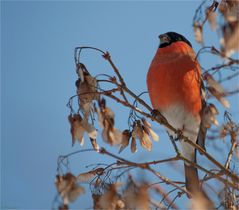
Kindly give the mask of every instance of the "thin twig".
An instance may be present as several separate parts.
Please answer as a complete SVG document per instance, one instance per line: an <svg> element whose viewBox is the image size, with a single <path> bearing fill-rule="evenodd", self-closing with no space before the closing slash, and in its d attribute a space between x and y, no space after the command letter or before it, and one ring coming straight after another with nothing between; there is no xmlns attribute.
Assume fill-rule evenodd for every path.
<svg viewBox="0 0 239 210"><path fill-rule="evenodd" d="M229 169L230 162L233 155L233 153L237 145L237 141L235 139L233 140L232 138L231 142L232 140L232 144L229 152L228 155L225 165L225 168L228 169Z"/></svg>
<svg viewBox="0 0 239 210"><path fill-rule="evenodd" d="M180 134L180 138L184 141L188 143L197 149L201 154L205 156L213 163L223 171L227 176L231 177L234 181L239 179L237 175L233 174L221 164L217 161L210 155L200 147L200 146L193 142L188 138ZM173 131L177 134L178 134L178 130L176 129L167 122L158 120L159 119L152 118L154 117L150 114L146 113L138 108L120 99L113 95L106 95L109 97L113 99L119 103L123 104L123 105L128 107L143 115L145 115L144 116L156 121L160 124L162 124L169 129ZM143 100L142 105L147 105ZM141 103L141 99L137 100ZM150 107L148 108L152 110ZM137 97L136 94L135 97Z"/></svg>
<svg viewBox="0 0 239 210"><path fill-rule="evenodd" d="M172 190L167 193L166 193L160 185L156 185L158 186L154 186L153 189L155 189L157 193L158 193L162 196L162 200L158 203L161 203L165 200L168 204L172 203L171 207L174 209L178 209L177 205L171 202L173 201L169 198L169 194L178 189L176 188Z"/></svg>
<svg viewBox="0 0 239 210"><path fill-rule="evenodd" d="M105 154L119 160L128 164L132 166L136 166L140 168L145 169L151 172L162 180L167 184L169 184L177 188L183 192L188 194L191 195L191 193L176 184L169 179L163 176L158 172L157 172L151 168L150 167L150 166L146 164L147 165L140 164L133 162L129 161L114 154L107 151L106 149L102 148L101 147L100 152L101 154Z"/></svg>

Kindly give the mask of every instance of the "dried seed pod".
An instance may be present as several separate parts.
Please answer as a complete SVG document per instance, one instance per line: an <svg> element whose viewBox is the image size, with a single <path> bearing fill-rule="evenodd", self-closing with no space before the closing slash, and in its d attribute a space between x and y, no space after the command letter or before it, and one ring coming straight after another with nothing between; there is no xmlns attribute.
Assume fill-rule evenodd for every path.
<svg viewBox="0 0 239 210"><path fill-rule="evenodd" d="M133 137L132 136L131 145L131 152L134 153L137 151L136 139Z"/></svg>
<svg viewBox="0 0 239 210"><path fill-rule="evenodd" d="M225 138L228 133L228 129L227 129L226 125L222 125L221 129L220 130L220 138L223 139Z"/></svg>
<svg viewBox="0 0 239 210"><path fill-rule="evenodd" d="M212 87L208 87L209 92L222 104L225 108L230 108L230 104L228 100L223 97L226 95L219 92L213 88Z"/></svg>
<svg viewBox="0 0 239 210"><path fill-rule="evenodd" d="M132 133L132 137L136 138L134 139L138 138L140 141L141 146L149 151L152 149L152 143L149 137L148 129L144 128L144 127L141 122L140 120L136 120L134 124Z"/></svg>
<svg viewBox="0 0 239 210"><path fill-rule="evenodd" d="M194 27L194 31L195 39L198 43L202 44L203 42L203 38L202 27L198 22L194 22L193 27Z"/></svg>
<svg viewBox="0 0 239 210"><path fill-rule="evenodd" d="M223 29L222 27L223 38L221 39L222 51L228 56L229 56L235 52L235 51L239 51L239 41L238 43L239 37L239 19L237 22L229 24L224 25Z"/></svg>
<svg viewBox="0 0 239 210"><path fill-rule="evenodd" d="M152 147L152 143L148 134L144 131L143 130L143 135L141 139L140 138L140 143L142 147L149 151L151 151Z"/></svg>
<svg viewBox="0 0 239 210"><path fill-rule="evenodd" d="M197 192L194 197L195 198L191 199L190 206L189 210L200 209L213 209L215 208L211 200L207 197L201 192Z"/></svg>
<svg viewBox="0 0 239 210"><path fill-rule="evenodd" d="M99 125L103 128L102 135L103 140L111 145L118 145L121 143L122 139L122 134L119 130L114 127L114 113L110 108L106 106L106 102L105 99L102 99L98 101L98 103L100 108L98 109L97 110Z"/></svg>
<svg viewBox="0 0 239 210"><path fill-rule="evenodd" d="M119 194L117 192L117 184L109 184L107 187L107 188L103 195L102 194L99 200L99 203L100 209L109 209L114 210L119 209L119 203L120 205L122 201L123 202L120 198Z"/></svg>
<svg viewBox="0 0 239 210"><path fill-rule="evenodd" d="M89 172L79 174L77 177L77 179L81 182L86 182L92 179L97 175L102 175L104 171L104 169L102 168L97 168L97 169L89 171Z"/></svg>
<svg viewBox="0 0 239 210"><path fill-rule="evenodd" d="M213 88L217 91L221 93L224 93L225 92L222 86L215 80L211 74L207 73L204 75L204 80L207 82L208 86Z"/></svg>
<svg viewBox="0 0 239 210"><path fill-rule="evenodd" d="M96 194L92 193L93 207L93 209L97 210L95 209L101 209L100 203L99 202L101 195L100 194Z"/></svg>
<svg viewBox="0 0 239 210"><path fill-rule="evenodd" d="M210 128L212 124L216 125L217 127L219 124L216 118L216 115L220 114L219 113L217 109L214 104L211 104L211 103L207 105L206 106L203 110L202 118L202 122L204 126L204 127L209 128Z"/></svg>
<svg viewBox="0 0 239 210"><path fill-rule="evenodd" d="M78 76L81 80L83 83L84 81L84 74L87 73L88 73L88 71L86 67L83 63L78 63L76 66L76 72Z"/></svg>
<svg viewBox="0 0 239 210"><path fill-rule="evenodd" d="M133 126L132 137L140 139L143 137L143 131L142 126L140 120L136 120L138 121L135 121Z"/></svg>
<svg viewBox="0 0 239 210"><path fill-rule="evenodd" d="M92 108L92 101L94 100L98 100L99 96L98 92L97 91L98 85L97 80L93 77L87 72L83 72L83 75L76 81L77 93L78 97L79 95L79 99L80 103L79 104L84 113L84 117L87 118ZM83 78L85 79L82 79Z"/></svg>
<svg viewBox="0 0 239 210"><path fill-rule="evenodd" d="M60 176L58 175L56 178L55 184L58 191L63 200L63 203L67 205L69 202L73 202L77 197L85 192L84 188L77 184L77 180L75 176L73 174L69 173L65 174L66 175Z"/></svg>
<svg viewBox="0 0 239 210"><path fill-rule="evenodd" d="M97 144L96 139L94 139L90 138L92 146L93 146L93 149L97 151L98 153L100 149L100 146Z"/></svg>
<svg viewBox="0 0 239 210"><path fill-rule="evenodd" d="M85 120L87 119L82 119L81 115L80 114L76 114L72 115L72 114L68 116L68 119L70 123L71 127L72 143L72 147L77 139L80 143L80 145L83 145L84 143L84 137L83 137L85 132L87 133L90 138L96 139L97 133L98 133L94 126L93 125L88 123L89 122Z"/></svg>
<svg viewBox="0 0 239 210"><path fill-rule="evenodd" d="M215 12L209 11L208 16L208 21L212 30L215 31L217 27L217 13Z"/></svg>
<svg viewBox="0 0 239 210"><path fill-rule="evenodd" d="M147 190L147 186L146 184L142 184L138 186L134 183L132 179L131 178L127 185L126 189L123 194L123 198L125 202L125 205L126 209L150 209L150 199Z"/></svg>
<svg viewBox="0 0 239 210"><path fill-rule="evenodd" d="M230 106L229 102L224 98L225 94L225 92L222 86L208 73L206 74L205 74L204 78L206 81L208 85L208 89L211 94L221 103L224 107L229 108Z"/></svg>
<svg viewBox="0 0 239 210"><path fill-rule="evenodd" d="M129 130L124 130L122 134L121 146L119 152L120 153L129 145L130 137L131 139L131 134Z"/></svg>
<svg viewBox="0 0 239 210"><path fill-rule="evenodd" d="M75 143L77 139L80 143L80 145L83 145L84 141L83 134L84 136L85 128L83 127L82 118L79 114L75 114L73 115L69 115L68 118L69 121L71 126L72 143L72 147Z"/></svg>
<svg viewBox="0 0 239 210"><path fill-rule="evenodd" d="M106 107L106 103L105 99L102 99L98 101L99 107L101 108L97 109L96 109L98 116L98 120L100 127L105 128L103 127L108 126L113 127L114 125L114 120L115 116L113 111L108 107Z"/></svg>
<svg viewBox="0 0 239 210"><path fill-rule="evenodd" d="M147 120L143 118L142 121L145 129L148 134L150 134L150 136L151 136L153 140L158 141L159 140L159 136L153 131L151 125Z"/></svg>
<svg viewBox="0 0 239 210"><path fill-rule="evenodd" d="M85 129L85 130L87 133L89 137L89 138L94 139L96 139L98 133L96 129L93 125L88 123L89 122L84 122L83 125Z"/></svg>

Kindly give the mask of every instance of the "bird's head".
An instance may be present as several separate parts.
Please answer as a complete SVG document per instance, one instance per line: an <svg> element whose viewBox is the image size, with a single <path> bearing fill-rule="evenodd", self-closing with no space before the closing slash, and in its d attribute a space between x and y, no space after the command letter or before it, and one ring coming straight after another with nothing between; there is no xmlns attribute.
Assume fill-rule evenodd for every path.
<svg viewBox="0 0 239 210"><path fill-rule="evenodd" d="M182 35L175 32L169 32L159 35L160 43L159 48L162 48L167 46L173 43L173 42L182 41L189 45L191 47L192 47L191 43Z"/></svg>

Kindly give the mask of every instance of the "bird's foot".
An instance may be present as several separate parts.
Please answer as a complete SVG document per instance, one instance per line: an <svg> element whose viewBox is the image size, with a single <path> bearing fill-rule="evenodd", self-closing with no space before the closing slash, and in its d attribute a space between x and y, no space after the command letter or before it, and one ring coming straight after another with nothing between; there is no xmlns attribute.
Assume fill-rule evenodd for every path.
<svg viewBox="0 0 239 210"><path fill-rule="evenodd" d="M178 157L182 156L181 155L178 148L176 144L177 138L175 138L171 135L169 133L168 131L168 133L169 137L175 150L175 152L176 152Z"/></svg>
<svg viewBox="0 0 239 210"><path fill-rule="evenodd" d="M158 123L163 123L167 122L166 118L156 109L154 109L151 111L151 115L153 118L154 119L158 121L160 122Z"/></svg>
<svg viewBox="0 0 239 210"><path fill-rule="evenodd" d="M174 135L170 135L168 132L168 135L171 141L175 141L174 142L179 140L179 138L177 137L172 136Z"/></svg>
<svg viewBox="0 0 239 210"><path fill-rule="evenodd" d="M182 129L178 129L177 132L177 138L176 136L175 141L180 140L183 138L183 134L184 128Z"/></svg>

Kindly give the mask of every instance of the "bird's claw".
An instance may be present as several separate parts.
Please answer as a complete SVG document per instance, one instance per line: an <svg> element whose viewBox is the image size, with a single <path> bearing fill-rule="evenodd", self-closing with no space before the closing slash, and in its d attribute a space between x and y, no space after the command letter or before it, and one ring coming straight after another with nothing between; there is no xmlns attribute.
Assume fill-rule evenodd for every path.
<svg viewBox="0 0 239 210"><path fill-rule="evenodd" d="M178 129L177 132L177 136L175 140L179 140L183 138L183 129Z"/></svg>
<svg viewBox="0 0 239 210"><path fill-rule="evenodd" d="M154 109L151 111L151 115L153 118L154 119L160 122L160 123L167 122L166 118L156 109Z"/></svg>

